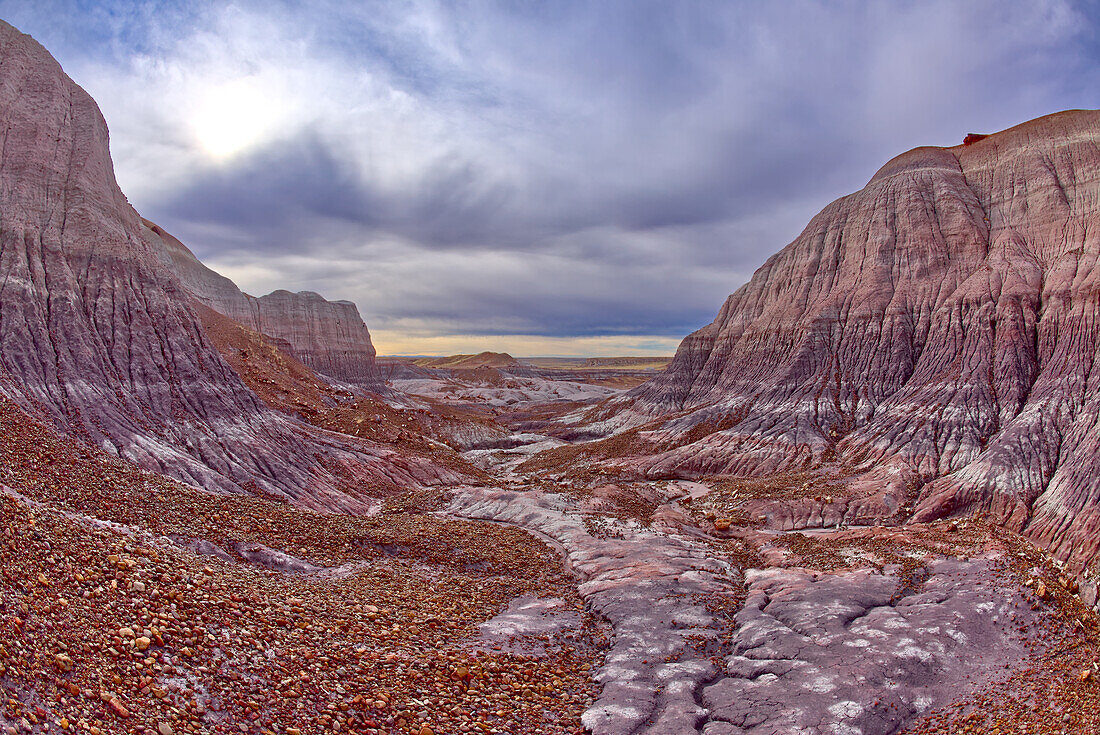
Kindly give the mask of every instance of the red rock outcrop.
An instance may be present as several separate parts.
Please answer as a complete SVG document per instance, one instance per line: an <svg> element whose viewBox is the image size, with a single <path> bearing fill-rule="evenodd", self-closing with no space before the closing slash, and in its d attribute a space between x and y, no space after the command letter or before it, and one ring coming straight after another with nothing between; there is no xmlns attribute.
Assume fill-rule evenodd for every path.
<svg viewBox="0 0 1100 735"><path fill-rule="evenodd" d="M375 363L375 352L369 332L354 303L347 301L328 301L315 292L306 291L295 293L280 289L259 298L243 292L230 280L202 264L184 244L154 223L142 219L142 233L161 256L163 262L173 270L182 285L201 303L253 330L285 342L290 353L299 360L316 371L344 382L377 387L383 380Z"/></svg>
<svg viewBox="0 0 1100 735"><path fill-rule="evenodd" d="M1097 559L1100 537L1100 267L1100 111L1069 111L1044 117L956 148L917 147L885 164L862 190L829 204L793 243L768 260L745 286L729 297L714 322L686 338L666 372L604 410L612 426L637 425L666 416L655 436L667 439L706 422L717 430L642 462L650 475L748 474L818 465L836 460L886 483L918 489L916 519L983 510L1081 568Z"/></svg>
<svg viewBox="0 0 1100 735"><path fill-rule="evenodd" d="M22 408L75 436L145 467L211 490L264 492L287 496L316 508L362 509L369 502L362 495L390 487L455 479L461 475L362 441L332 435L267 409L222 358L199 323L187 292L142 230L141 221L116 184L109 153L107 127L95 103L37 42L0 22L0 120L5 130L0 158L0 390Z"/></svg>

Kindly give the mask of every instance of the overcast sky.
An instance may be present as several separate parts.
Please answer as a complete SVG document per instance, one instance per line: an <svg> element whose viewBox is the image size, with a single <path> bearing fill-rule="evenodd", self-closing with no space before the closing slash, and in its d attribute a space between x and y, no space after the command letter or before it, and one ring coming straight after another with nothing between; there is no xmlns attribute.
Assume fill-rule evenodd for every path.
<svg viewBox="0 0 1100 735"><path fill-rule="evenodd" d="M1098 105L1100 65L1095 4L1056 1L798 2L398 2L193 2L0 0L0 17L38 38L98 101L109 124L118 180L137 210L183 240L205 262L252 293L308 289L357 302L382 354L448 353L498 349L520 354L670 354L684 335L712 320L722 301L829 201L860 188L884 161L918 144L955 145L968 131L991 132L1057 110Z"/></svg>

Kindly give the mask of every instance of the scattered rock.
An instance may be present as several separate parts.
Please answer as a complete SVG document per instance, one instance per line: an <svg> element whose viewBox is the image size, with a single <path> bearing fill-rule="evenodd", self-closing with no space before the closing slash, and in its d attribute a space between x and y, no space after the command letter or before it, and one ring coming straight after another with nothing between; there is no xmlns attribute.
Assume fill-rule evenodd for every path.
<svg viewBox="0 0 1100 735"><path fill-rule="evenodd" d="M124 704L116 697L111 697L107 702L110 709L120 718L126 718L130 717L130 712Z"/></svg>

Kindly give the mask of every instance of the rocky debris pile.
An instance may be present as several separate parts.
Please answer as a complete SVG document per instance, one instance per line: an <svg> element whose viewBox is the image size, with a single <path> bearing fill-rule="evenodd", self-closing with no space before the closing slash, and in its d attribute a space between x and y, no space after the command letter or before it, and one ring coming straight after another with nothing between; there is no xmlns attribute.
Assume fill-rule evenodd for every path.
<svg viewBox="0 0 1100 735"><path fill-rule="evenodd" d="M386 526L375 516L318 513L288 503L277 497L206 494L78 443L29 418L11 404L0 400L0 481L31 501L67 510L119 528L136 528L183 543L201 542L209 554L249 544L286 549L316 566L328 567L356 560L365 552L358 537L382 534L384 544ZM409 524L408 532L415 535L417 527L430 523L415 500L419 492L413 491L379 502L374 510L388 510L390 521L397 516ZM456 541L481 546L476 533L454 528ZM457 549L438 554L438 560L464 560ZM431 495L445 492L424 490Z"/></svg>
<svg viewBox="0 0 1100 735"><path fill-rule="evenodd" d="M755 477L722 476L701 478L695 483L709 489L702 496L681 500L682 508L702 527L721 524L726 526L757 527L780 531L846 528L882 524L896 527L912 509L885 494L870 495L852 480L850 468L840 466L821 471L781 472Z"/></svg>
<svg viewBox="0 0 1100 735"><path fill-rule="evenodd" d="M644 435L651 426L645 426L628 429L608 437L587 441L581 440L547 449L532 456L519 466L520 470L528 474L557 479L574 478L588 485L603 479L630 480L637 479L637 473L615 461L624 458L635 458L639 455L653 452L657 447ZM554 435L561 435L561 432L549 431Z"/></svg>
<svg viewBox="0 0 1100 735"><path fill-rule="evenodd" d="M261 498L210 495L166 481L149 488L149 475L75 445L68 457L60 456L61 437L31 461L23 457L17 470L4 461L6 490L0 498L0 683L6 696L0 706L0 727L26 732L225 732L580 733L579 715L591 704L590 662L599 657L600 632L583 607L556 553L517 529L402 513L363 517L318 514ZM580 623L540 635L538 655L477 649L480 626L521 596L558 599ZM252 551L261 546L298 565L251 564ZM19 438L5 433L4 447Z"/></svg>

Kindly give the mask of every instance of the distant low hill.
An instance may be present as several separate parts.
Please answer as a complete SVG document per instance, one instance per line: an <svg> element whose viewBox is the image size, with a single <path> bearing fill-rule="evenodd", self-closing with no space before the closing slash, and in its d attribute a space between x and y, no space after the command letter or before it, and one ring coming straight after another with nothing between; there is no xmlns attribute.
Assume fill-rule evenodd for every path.
<svg viewBox="0 0 1100 735"><path fill-rule="evenodd" d="M632 356L628 357L534 357L521 359L524 364L539 368L569 370L596 369L643 370L661 370L671 361L672 356Z"/></svg>
<svg viewBox="0 0 1100 735"><path fill-rule="evenodd" d="M483 367L506 368L520 366L520 362L510 354L486 351L478 354L464 354L440 357L420 357L409 359L411 363L422 367L450 369L473 369Z"/></svg>
<svg viewBox="0 0 1100 735"><path fill-rule="evenodd" d="M472 369L484 367L503 368L534 368L544 370L663 370L671 361L673 356L542 357L528 357L516 358L507 353L486 351L478 354L461 354L448 356L394 355L379 357L379 362L390 364L399 363L434 369Z"/></svg>

